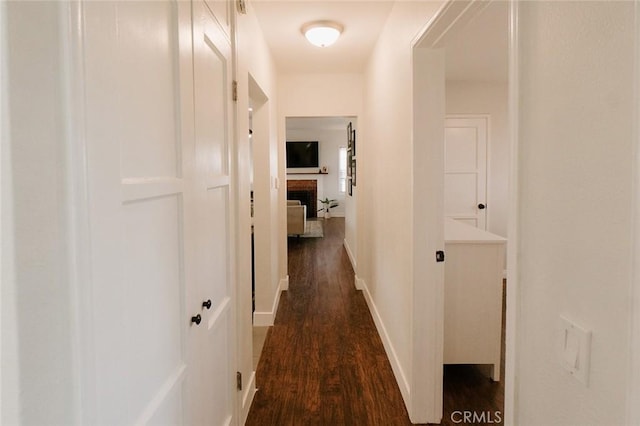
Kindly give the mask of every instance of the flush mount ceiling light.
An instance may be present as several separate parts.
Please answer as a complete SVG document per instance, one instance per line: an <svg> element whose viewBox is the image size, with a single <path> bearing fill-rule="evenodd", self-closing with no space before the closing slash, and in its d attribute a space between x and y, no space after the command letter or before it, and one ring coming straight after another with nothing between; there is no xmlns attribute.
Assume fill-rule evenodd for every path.
<svg viewBox="0 0 640 426"><path fill-rule="evenodd" d="M331 21L314 21L316 22L311 22L304 25L301 30L309 42L314 45L320 47L327 47L333 44L338 38L344 28L339 24Z"/></svg>

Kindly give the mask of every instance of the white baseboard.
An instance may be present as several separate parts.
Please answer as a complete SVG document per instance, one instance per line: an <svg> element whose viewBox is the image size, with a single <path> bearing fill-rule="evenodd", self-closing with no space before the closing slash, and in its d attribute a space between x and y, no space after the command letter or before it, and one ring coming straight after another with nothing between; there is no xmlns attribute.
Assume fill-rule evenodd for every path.
<svg viewBox="0 0 640 426"><path fill-rule="evenodd" d="M393 372L404 400L406 406L410 408L410 386L408 381L399 361L397 354L392 344L381 317L372 298L365 281L357 277L356 278L356 285L359 290L362 290L375 324L392 367Z"/></svg>
<svg viewBox="0 0 640 426"><path fill-rule="evenodd" d="M251 374L249 381L244 391L242 396L241 417L239 424L245 424L248 417L249 411L255 395L256 391L255 370Z"/></svg>
<svg viewBox="0 0 640 426"><path fill-rule="evenodd" d="M343 244L344 246L350 261L352 265L353 270L356 271L356 261L351 249L346 239L346 238L343 240Z"/></svg>
<svg viewBox="0 0 640 426"><path fill-rule="evenodd" d="M289 286L289 277L287 274L285 277L280 280L279 286L281 291L285 291L288 290Z"/></svg>
<svg viewBox="0 0 640 426"><path fill-rule="evenodd" d="M288 289L288 275L286 279L282 279L279 283L278 287L275 294L274 301L272 306L271 311L265 312L254 311L253 315L253 326L270 326L274 325L275 318L279 304L280 295L283 290L282 286L286 286Z"/></svg>

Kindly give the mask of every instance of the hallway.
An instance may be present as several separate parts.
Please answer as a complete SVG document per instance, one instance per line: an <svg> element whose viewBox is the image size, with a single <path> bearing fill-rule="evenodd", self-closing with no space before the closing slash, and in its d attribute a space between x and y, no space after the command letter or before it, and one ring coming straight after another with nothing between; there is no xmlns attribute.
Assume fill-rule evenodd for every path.
<svg viewBox="0 0 640 426"><path fill-rule="evenodd" d="M407 425L411 424L381 341L363 296L354 286L354 273L343 246L344 218L333 218L325 222L324 238L289 238L289 290L282 295L275 324L268 333L257 371L257 391L246 425Z"/></svg>
<svg viewBox="0 0 640 426"><path fill-rule="evenodd" d="M411 425L410 421L382 344L362 293L356 290L353 283L354 273L342 243L344 235L344 218L333 218L324 223L324 238L289 238L289 260L290 286L288 291L283 293L275 325L269 330L257 368L257 392L246 424L250 426L301 425ZM477 424L502 424L504 382L492 383L472 365L445 366L444 377L444 412L441 425L450 426L461 423L458 418L466 411L485 414L490 422ZM501 373L504 378L504 362Z"/></svg>

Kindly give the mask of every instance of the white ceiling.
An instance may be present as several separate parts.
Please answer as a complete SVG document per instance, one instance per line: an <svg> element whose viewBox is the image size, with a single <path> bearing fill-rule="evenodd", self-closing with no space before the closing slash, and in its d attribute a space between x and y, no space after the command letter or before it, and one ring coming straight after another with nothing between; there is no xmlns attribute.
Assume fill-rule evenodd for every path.
<svg viewBox="0 0 640 426"><path fill-rule="evenodd" d="M358 73L363 71L367 60L395 1L381 0L278 0L250 0L280 73ZM484 9L481 15L475 18L451 40L447 47L447 80L472 81L507 81L507 23L508 9L506 1L494 1ZM315 47L307 42L300 30L304 24L316 20L334 20L344 26L343 34L335 44L327 48ZM416 1L434 1L430 0L411 0Z"/></svg>
<svg viewBox="0 0 640 426"><path fill-rule="evenodd" d="M383 0L354 0L350 1L336 0L323 1L307 0L290 0L284 1L262 0L252 0L251 2L267 42L270 47L279 72L284 73L357 73L363 71L368 57L387 18L394 2ZM326 48L319 48L308 43L301 32L301 27L306 23L318 20L332 20L344 26L343 34L334 45Z"/></svg>
<svg viewBox="0 0 640 426"><path fill-rule="evenodd" d="M451 81L501 82L506 82L508 77L508 1L494 1L446 43L446 80Z"/></svg>

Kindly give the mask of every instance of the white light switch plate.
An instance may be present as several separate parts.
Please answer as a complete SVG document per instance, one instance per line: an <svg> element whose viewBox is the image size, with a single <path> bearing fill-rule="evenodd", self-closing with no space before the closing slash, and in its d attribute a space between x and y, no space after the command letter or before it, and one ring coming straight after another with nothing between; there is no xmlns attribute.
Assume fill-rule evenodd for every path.
<svg viewBox="0 0 640 426"><path fill-rule="evenodd" d="M586 386L588 386L591 343L591 331L579 326L564 316L560 316L558 335L558 353L560 364L575 378Z"/></svg>

